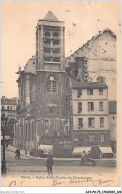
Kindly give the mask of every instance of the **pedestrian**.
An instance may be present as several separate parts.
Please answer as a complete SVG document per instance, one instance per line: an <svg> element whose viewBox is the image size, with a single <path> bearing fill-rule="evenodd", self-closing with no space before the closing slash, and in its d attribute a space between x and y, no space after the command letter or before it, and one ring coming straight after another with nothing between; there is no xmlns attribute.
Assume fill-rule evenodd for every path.
<svg viewBox="0 0 122 194"><path fill-rule="evenodd" d="M52 172L53 160L51 155L49 155L47 161L46 159L46 163L48 174L48 175L52 175Z"/></svg>
<svg viewBox="0 0 122 194"><path fill-rule="evenodd" d="M18 159L20 159L20 149L18 149Z"/></svg>
<svg viewBox="0 0 122 194"><path fill-rule="evenodd" d="M81 154L81 165L84 165L85 163L85 158L86 154L84 150Z"/></svg>
<svg viewBox="0 0 122 194"><path fill-rule="evenodd" d="M18 157L18 149L17 150L16 148L15 155L16 153L15 158Z"/></svg>
<svg viewBox="0 0 122 194"><path fill-rule="evenodd" d="M15 157L16 158L20 159L20 149L16 149L15 154L16 154Z"/></svg>

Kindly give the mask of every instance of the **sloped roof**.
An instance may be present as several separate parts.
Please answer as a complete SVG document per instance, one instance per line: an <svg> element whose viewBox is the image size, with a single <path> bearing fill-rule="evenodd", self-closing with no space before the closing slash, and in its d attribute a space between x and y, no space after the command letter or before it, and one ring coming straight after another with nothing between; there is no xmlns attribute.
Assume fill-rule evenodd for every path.
<svg viewBox="0 0 122 194"><path fill-rule="evenodd" d="M79 48L72 54L64 60L67 61L71 56L75 55L76 52L78 57L84 57L82 56L83 55L79 56L78 51L82 49L88 44L90 43L88 42L90 42L94 39L95 40L96 39L107 31L114 37L115 37L116 40L116 35L111 29L107 28L102 31L100 31L98 32L100 33L95 36L91 36L93 37L89 40Z"/></svg>
<svg viewBox="0 0 122 194"><path fill-rule="evenodd" d="M71 80L72 88L85 88L83 89L88 88L95 89L104 88L108 88L105 84L97 82L84 82L75 80L71 78L70 77Z"/></svg>
<svg viewBox="0 0 122 194"><path fill-rule="evenodd" d="M1 101L1 105L17 105L17 99L10 99L4 98L2 97Z"/></svg>
<svg viewBox="0 0 122 194"><path fill-rule="evenodd" d="M35 74L36 72L36 57L34 56L31 57L33 58L30 58L26 64L26 66L24 68L24 72L29 73Z"/></svg>
<svg viewBox="0 0 122 194"><path fill-rule="evenodd" d="M54 15L52 11L48 11L48 12L45 17L44 20L51 21L58 21L57 17Z"/></svg>
<svg viewBox="0 0 122 194"><path fill-rule="evenodd" d="M116 101L109 101L109 113L112 114L116 114Z"/></svg>

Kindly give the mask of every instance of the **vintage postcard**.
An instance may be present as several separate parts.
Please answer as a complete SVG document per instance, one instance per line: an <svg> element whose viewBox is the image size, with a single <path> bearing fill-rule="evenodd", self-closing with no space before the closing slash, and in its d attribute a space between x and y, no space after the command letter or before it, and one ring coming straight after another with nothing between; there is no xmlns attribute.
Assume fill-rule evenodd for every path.
<svg viewBox="0 0 122 194"><path fill-rule="evenodd" d="M120 1L1 1L1 103L1 186L4 187L120 187L120 25Z"/></svg>

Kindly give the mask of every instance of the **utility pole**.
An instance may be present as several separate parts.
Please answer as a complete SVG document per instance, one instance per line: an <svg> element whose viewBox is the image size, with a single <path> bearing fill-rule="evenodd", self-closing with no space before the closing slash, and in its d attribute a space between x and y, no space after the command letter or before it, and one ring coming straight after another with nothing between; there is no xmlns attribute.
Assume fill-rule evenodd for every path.
<svg viewBox="0 0 122 194"><path fill-rule="evenodd" d="M5 132L7 125L8 118L5 117L5 115L2 115L1 120L1 127L3 138L3 157L1 171L2 174L6 174L6 169L7 169L6 165L5 152Z"/></svg>

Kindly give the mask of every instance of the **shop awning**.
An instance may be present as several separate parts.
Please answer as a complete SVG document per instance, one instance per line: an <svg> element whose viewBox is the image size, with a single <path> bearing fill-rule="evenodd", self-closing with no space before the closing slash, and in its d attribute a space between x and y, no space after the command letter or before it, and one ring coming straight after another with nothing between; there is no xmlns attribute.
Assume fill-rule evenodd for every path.
<svg viewBox="0 0 122 194"><path fill-rule="evenodd" d="M113 153L112 148L110 147L99 147L102 153Z"/></svg>
<svg viewBox="0 0 122 194"><path fill-rule="evenodd" d="M91 148L92 147L81 147L77 146L79 147L75 147L73 151L73 155L82 155L80 154L84 151L88 153L89 150L90 152Z"/></svg>
<svg viewBox="0 0 122 194"><path fill-rule="evenodd" d="M52 154L52 145L40 145L39 148L40 149L44 151L44 154Z"/></svg>

